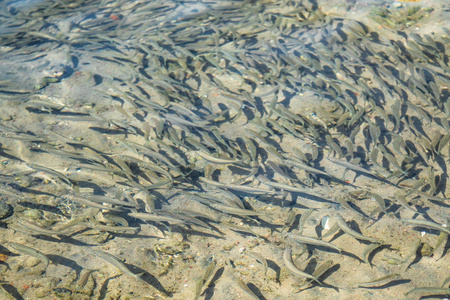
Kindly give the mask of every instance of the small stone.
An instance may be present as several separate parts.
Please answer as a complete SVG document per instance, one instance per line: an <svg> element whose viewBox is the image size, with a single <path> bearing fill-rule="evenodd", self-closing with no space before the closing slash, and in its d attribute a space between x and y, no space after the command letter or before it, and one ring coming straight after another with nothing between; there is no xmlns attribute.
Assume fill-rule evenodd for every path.
<svg viewBox="0 0 450 300"><path fill-rule="evenodd" d="M114 237L111 233L107 232L100 232L96 239L95 239L97 243L98 243L102 244L106 242Z"/></svg>
<svg viewBox="0 0 450 300"><path fill-rule="evenodd" d="M23 212L23 216L26 218L33 220L37 220L42 218L43 216L43 212L41 210L35 209L28 209Z"/></svg>
<svg viewBox="0 0 450 300"><path fill-rule="evenodd" d="M420 252L423 257L428 257L432 255L433 254L433 250L434 250L432 246L431 247L428 243L424 243L422 247Z"/></svg>
<svg viewBox="0 0 450 300"><path fill-rule="evenodd" d="M12 206L4 202L4 200L0 200L0 219L4 219L12 215L13 214L13 210Z"/></svg>
<svg viewBox="0 0 450 300"><path fill-rule="evenodd" d="M226 60L222 59L220 59L219 66L222 68L226 68L227 64Z"/></svg>
<svg viewBox="0 0 450 300"><path fill-rule="evenodd" d="M72 293L72 291L66 288L57 288L53 290L54 294L57 298L63 299L67 299Z"/></svg>
<svg viewBox="0 0 450 300"><path fill-rule="evenodd" d="M41 262L38 258L32 257L31 257L25 261L25 266L29 268L31 268L37 265Z"/></svg>
<svg viewBox="0 0 450 300"><path fill-rule="evenodd" d="M39 288L35 290L35 296L39 298L41 298L48 297L50 293L50 292L48 288Z"/></svg>

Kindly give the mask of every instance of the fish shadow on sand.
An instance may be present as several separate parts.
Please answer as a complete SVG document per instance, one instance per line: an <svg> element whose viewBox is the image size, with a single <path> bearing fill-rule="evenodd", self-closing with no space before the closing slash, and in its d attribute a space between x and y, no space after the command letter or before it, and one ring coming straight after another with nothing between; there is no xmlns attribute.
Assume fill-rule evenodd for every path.
<svg viewBox="0 0 450 300"><path fill-rule="evenodd" d="M393 287L398 285L408 283L412 281L409 279L398 279L379 286L367 287L359 287L360 289L363 288L363 289L376 290L388 288Z"/></svg>
<svg viewBox="0 0 450 300"><path fill-rule="evenodd" d="M214 290L215 284L220 278L223 274L225 269L226 268L222 267L218 269L209 283L207 289L202 293L205 294L205 300L211 300L214 294Z"/></svg>
<svg viewBox="0 0 450 300"><path fill-rule="evenodd" d="M25 299L21 296L16 287L11 284L2 284L3 289L7 291L14 299L19 300L23 300Z"/></svg>

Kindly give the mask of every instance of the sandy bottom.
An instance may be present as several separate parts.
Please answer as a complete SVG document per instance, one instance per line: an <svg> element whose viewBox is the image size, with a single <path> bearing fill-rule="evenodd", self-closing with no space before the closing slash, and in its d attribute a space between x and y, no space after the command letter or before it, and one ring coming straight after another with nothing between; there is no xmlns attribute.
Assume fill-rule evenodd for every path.
<svg viewBox="0 0 450 300"><path fill-rule="evenodd" d="M403 219L429 220L441 224L448 222L448 201L431 201L422 197L408 197L410 209L403 207L397 199L398 192L407 193L421 177L425 179L424 192L433 185L429 178L438 183L435 196L441 198L449 197L446 187L447 145L436 154L425 153L430 168L421 163L414 174L399 181L400 188L346 168L326 158L339 156L325 140L327 134L344 149L352 130L341 130L323 117L327 112L342 115L345 109L331 98L318 96L323 72L297 73L286 68L279 75L267 64L266 74L274 73L273 77L255 79L247 70L252 70L251 55L264 57L269 48L282 57L277 38L289 41L289 25L278 25L286 31L270 31L269 19L276 25L276 16L290 10L293 2L250 4L242 3L177 2L79 1L62 7L59 3L5 1L0 21L0 59L1 141L0 190L0 299L195 299L197 282L215 262L212 274L203 285L199 299L420 299L421 293L404 294L418 287L440 287L450 273L450 260L447 241L433 253L440 231L413 226ZM361 22L382 41L399 40L405 43L405 34L429 35L438 40L444 33L450 7L437 0L409 1L348 1L336 0L317 3L324 15L333 18L332 25L324 25L303 11L304 17L313 19L310 31L301 35L302 42L316 48L325 39L354 20ZM367 107L366 118L354 122L362 129L353 137L354 156L370 162L368 147L372 148L369 120L381 129L386 145L391 151L394 132L413 144L424 143L405 124L408 116L413 118L431 139L436 131L449 135L444 129L448 118L443 109L420 104L432 120L428 123L406 105L402 106L400 129L396 130L393 109L395 98L382 90L361 62L348 60L335 82L345 90L352 90L340 82L349 79L350 68L378 92L384 94L380 108L389 115L389 124L378 126L384 120L364 102L357 86L355 107ZM176 215L187 211L207 226L185 222L147 222L131 217L129 207L118 213L107 209L94 209L71 200L70 195L100 195L137 201L139 213L168 211ZM275 124L258 123L270 117L277 122L282 119L268 113L274 102L292 113L305 116L320 135L314 140L279 131ZM343 250L308 245L305 252L290 236L321 237L334 223L339 214L353 230L383 243L363 259L370 243L339 231L324 239ZM429 9L417 22L393 30L369 18L374 8L407 9L416 4ZM250 171L249 151L244 148L250 137L258 146L258 173L277 183L302 188L318 197L266 185L256 177L245 178ZM229 204L233 198L203 178L224 184L223 189L239 197L247 211L257 211L258 217L239 216L200 202L198 196ZM277 171L277 163L284 172L287 166L268 145L286 158L299 156L295 149L301 150L314 168L325 171L336 179L290 168L294 176ZM246 52L230 48L231 40L223 24L234 18L264 23L238 30ZM182 37L191 26L199 27L198 36L216 35L221 48L221 60L207 53L214 43L193 45ZM331 261L329 269L320 276L321 285L294 274L287 268L283 256L286 248L292 249L293 262L299 270L312 274L326 262ZM117 160L121 155L130 156L161 167L173 177L172 184L161 171L143 169L129 162L130 175ZM54 230L84 214L90 216L70 229L70 234L50 235L19 227L30 223L48 230ZM227 142L220 147L221 159L238 159L238 163L215 163L203 155L202 144L213 155L218 152L209 141L217 141L214 130ZM135 143L162 154L183 170L175 170L159 159L149 158L125 143ZM107 252L122 260L132 273L145 273L139 278L129 275L99 257L95 251ZM38 258L13 248L11 241L43 252L50 261L48 267ZM137 232L101 228L96 225L117 226L108 215L125 219ZM384 168L362 166L388 177L396 169L385 159L379 162ZM305 81L302 89L293 89L286 76ZM37 164L65 175L73 185L49 171L36 169ZM232 186L239 185L261 189L258 193L239 191ZM355 286L391 275L392 279L364 287ZM380 195L387 208L386 214L369 193ZM244 19L237 8L241 5L246 10L261 6ZM268 271L249 251L257 253L267 260ZM375 55L361 60L376 66L381 58ZM430 68L448 77L449 72L430 62ZM177 49L182 46L197 54L195 59ZM253 49L257 36L270 42ZM448 89L448 81L439 85L443 100ZM368 40L350 39L349 44L360 46ZM180 34L164 35L171 27L178 28ZM246 100L243 90L254 97L255 105ZM79 284L88 270L94 270L85 283ZM409 101L418 103L413 92L408 91ZM188 61L186 69L173 55ZM175 116L198 125L182 124ZM154 209L144 202L149 199L154 200ZM176 134L182 142L178 145L171 134ZM370 42L377 51L382 43ZM408 70L406 64L399 62L399 69ZM251 292L239 286L239 278ZM187 116L200 115L198 121ZM196 73L197 67L207 75ZM298 58L308 64L308 58ZM247 57L248 65L241 62Z"/></svg>

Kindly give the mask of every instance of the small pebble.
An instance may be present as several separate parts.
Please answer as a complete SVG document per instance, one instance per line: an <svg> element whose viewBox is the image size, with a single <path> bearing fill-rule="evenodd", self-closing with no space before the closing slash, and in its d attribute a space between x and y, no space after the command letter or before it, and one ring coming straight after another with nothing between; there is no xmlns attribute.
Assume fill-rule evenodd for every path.
<svg viewBox="0 0 450 300"><path fill-rule="evenodd" d="M41 262L38 258L32 257L31 257L25 261L25 265L29 268L35 267L36 266Z"/></svg>
<svg viewBox="0 0 450 300"><path fill-rule="evenodd" d="M0 219L4 219L12 215L13 213L13 211L12 206L4 202L4 200L0 200Z"/></svg>
<svg viewBox="0 0 450 300"><path fill-rule="evenodd" d="M23 212L24 217L33 220L37 220L43 218L43 212L41 210L35 209L28 209Z"/></svg>

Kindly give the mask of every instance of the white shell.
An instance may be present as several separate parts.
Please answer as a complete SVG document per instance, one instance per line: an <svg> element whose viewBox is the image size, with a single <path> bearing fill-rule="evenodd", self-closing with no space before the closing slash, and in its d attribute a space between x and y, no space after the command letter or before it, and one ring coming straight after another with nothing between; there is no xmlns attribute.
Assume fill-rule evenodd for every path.
<svg viewBox="0 0 450 300"><path fill-rule="evenodd" d="M321 226L324 227L322 228L327 230L330 229L329 222L329 216L325 216L323 218L322 216L321 222Z"/></svg>

